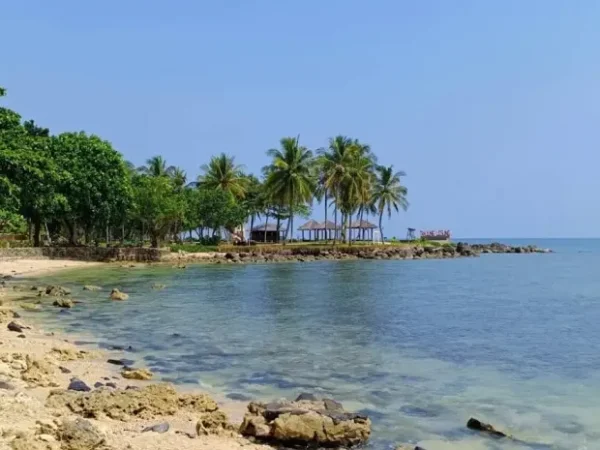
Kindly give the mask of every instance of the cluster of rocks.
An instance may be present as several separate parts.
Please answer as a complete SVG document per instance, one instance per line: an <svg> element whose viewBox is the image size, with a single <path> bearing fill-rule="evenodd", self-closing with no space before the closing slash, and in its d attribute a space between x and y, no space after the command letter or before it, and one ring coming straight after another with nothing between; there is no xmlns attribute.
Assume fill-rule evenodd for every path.
<svg viewBox="0 0 600 450"><path fill-rule="evenodd" d="M234 252L228 252L223 254L215 253L208 261L220 264L225 263L267 263L293 261L306 262L320 260L350 260L354 259L383 260L442 259L465 257L476 257L483 253L550 253L549 249L543 249L533 246L512 246L498 243L486 244L469 244L460 242L456 244L448 243L433 245L416 244L412 245L362 246L337 248L299 247L288 249L284 247L276 251L262 252L259 248L246 251Z"/></svg>
<svg viewBox="0 0 600 450"><path fill-rule="evenodd" d="M248 412L245 416L240 429L241 434L263 441L286 445L296 445L320 447L348 447L364 443L368 440L371 432L371 422L368 417L360 414L347 412L340 403L330 399L320 399L311 394L302 394L294 402L285 400L268 403L253 402L248 405Z"/></svg>

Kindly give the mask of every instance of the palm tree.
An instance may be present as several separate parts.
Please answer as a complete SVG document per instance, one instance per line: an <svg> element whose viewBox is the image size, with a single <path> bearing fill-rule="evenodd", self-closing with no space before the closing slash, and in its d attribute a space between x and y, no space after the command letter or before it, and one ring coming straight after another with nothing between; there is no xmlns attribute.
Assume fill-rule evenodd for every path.
<svg viewBox="0 0 600 450"><path fill-rule="evenodd" d="M337 237L338 211L340 208L340 200L344 183L348 180L348 170L352 162L353 142L349 137L340 135L329 139L329 145L327 150L320 149L319 165L321 168L323 179L323 184L326 190L333 195L333 202L335 206L334 213L334 222L335 226L334 233L334 245Z"/></svg>
<svg viewBox="0 0 600 450"><path fill-rule="evenodd" d="M243 172L242 167L235 164L235 158L222 153L220 156L213 156L208 164L200 167L205 173L198 178L199 185L211 189L217 189L226 192L236 199L243 199L247 191L247 179Z"/></svg>
<svg viewBox="0 0 600 450"><path fill-rule="evenodd" d="M174 167L168 172L172 180L174 185L177 190L182 190L185 186L187 181L187 177L186 172L182 169L178 167Z"/></svg>
<svg viewBox="0 0 600 450"><path fill-rule="evenodd" d="M161 156L154 156L146 161L146 165L137 169L140 173L155 177L164 176L170 176L176 168L173 166L167 166L166 160Z"/></svg>
<svg viewBox="0 0 600 450"><path fill-rule="evenodd" d="M289 215L288 228L288 236L291 241L293 234L293 224L294 214L301 204L311 203L316 187L316 181L314 175L314 162L313 153L305 147L299 145L299 138L286 137L281 139L280 144L281 148L268 150L267 154L272 158L272 162L265 171L267 175L265 186L271 198L279 199L281 206L287 206Z"/></svg>
<svg viewBox="0 0 600 450"><path fill-rule="evenodd" d="M383 244L384 240L382 225L383 212L387 211L388 217L391 217L392 209L398 212L401 207L405 212L409 205L406 198L407 194L407 188L401 184L401 177L406 176L405 172L401 171L393 173L393 166L383 167L385 166L377 166L377 175L372 200L375 207L379 215L379 229Z"/></svg>

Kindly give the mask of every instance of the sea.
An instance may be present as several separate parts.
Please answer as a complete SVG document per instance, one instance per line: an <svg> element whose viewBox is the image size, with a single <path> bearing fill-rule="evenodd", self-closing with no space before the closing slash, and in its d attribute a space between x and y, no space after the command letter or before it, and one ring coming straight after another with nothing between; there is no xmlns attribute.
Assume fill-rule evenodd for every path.
<svg viewBox="0 0 600 450"><path fill-rule="evenodd" d="M238 400L292 398L305 391L341 400L347 410L364 412L373 420L373 432L367 450L389 450L402 443L418 444L428 450L496 450L500 449L573 450L600 449L600 239L496 239L503 243L517 245L533 244L555 251L549 254L486 254L476 258L405 261L349 261L240 265L189 265L186 270L168 267L138 268L100 267L92 269L60 272L43 280L72 287L74 298L83 302L67 312L51 307L41 314L47 329L90 334L94 345L131 347L127 357L155 372L157 379L220 394ZM514 436L515 440L498 440L466 429L466 423L472 416ZM113 286L131 295L128 301L114 302L106 298ZM102 292L82 291L83 284L101 285ZM166 285L164 291L151 288L154 282Z"/></svg>

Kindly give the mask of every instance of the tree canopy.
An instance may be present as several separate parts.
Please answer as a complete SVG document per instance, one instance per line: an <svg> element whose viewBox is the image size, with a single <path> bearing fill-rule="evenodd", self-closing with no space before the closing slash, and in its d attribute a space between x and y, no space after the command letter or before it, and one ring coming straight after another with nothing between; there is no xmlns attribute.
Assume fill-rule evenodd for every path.
<svg viewBox="0 0 600 450"><path fill-rule="evenodd" d="M339 135L330 138L327 147L314 151L300 144L300 137L283 137L278 147L265 152L269 160L260 177L246 173L233 156L222 153L211 158L196 181L188 184L186 170L170 165L162 155L152 156L140 168L125 160L122 154L101 137L81 131L53 135L50 130L32 120L24 120L16 111L0 106L0 233L28 233L33 245L55 244L84 245L97 244L142 245L148 241L154 246L195 234L198 239L216 240L238 232L248 222L252 228L256 219L276 220L278 231L286 220L286 237L294 239L294 217L308 217L316 200L324 206L326 221L332 207L335 226L342 228L341 239L350 241L349 231L352 217L362 220L365 215L378 215L381 236L383 216L408 208L407 189L401 182L406 173L379 165L375 154L369 145L349 136ZM0 98L7 94L0 86ZM336 231L332 239L339 239Z"/></svg>

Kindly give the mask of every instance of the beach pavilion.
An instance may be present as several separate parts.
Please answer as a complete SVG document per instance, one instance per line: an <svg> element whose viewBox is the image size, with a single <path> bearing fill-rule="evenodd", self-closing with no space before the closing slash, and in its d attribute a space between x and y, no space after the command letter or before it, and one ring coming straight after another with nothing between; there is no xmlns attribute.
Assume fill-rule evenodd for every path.
<svg viewBox="0 0 600 450"><path fill-rule="evenodd" d="M305 232L308 231L308 236L309 236L308 240L318 240L319 236L319 231L323 229L323 225L312 219L307 222L299 227L297 231L301 231L302 235L302 241L305 241Z"/></svg>
<svg viewBox="0 0 600 450"><path fill-rule="evenodd" d="M374 230L376 230L378 227L372 223L366 220L356 220L351 222L350 227L350 239L353 239L353 230L357 232L356 237L357 240L373 240Z"/></svg>

